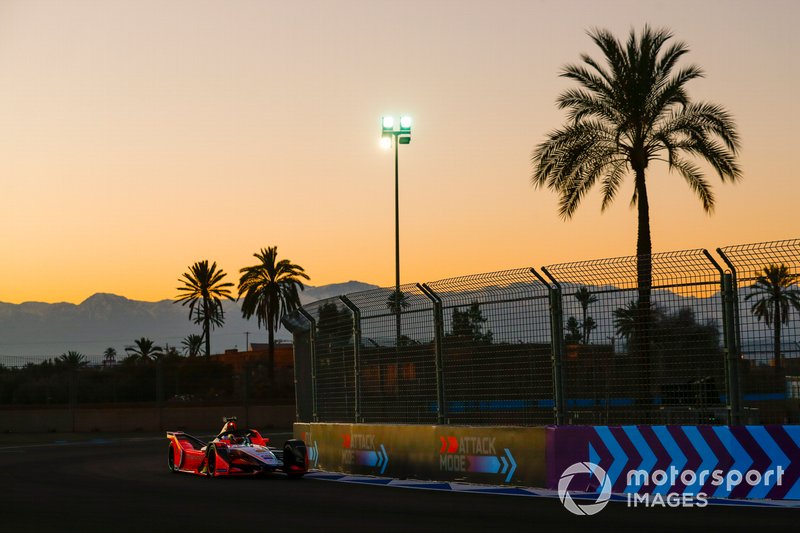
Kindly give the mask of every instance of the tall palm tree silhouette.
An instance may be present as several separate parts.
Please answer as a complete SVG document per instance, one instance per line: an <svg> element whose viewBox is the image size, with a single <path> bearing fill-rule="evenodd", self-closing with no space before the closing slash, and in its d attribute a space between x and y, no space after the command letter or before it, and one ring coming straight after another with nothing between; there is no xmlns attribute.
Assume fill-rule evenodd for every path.
<svg viewBox="0 0 800 533"><path fill-rule="evenodd" d="M765 267L752 286L753 291L746 295L744 300L757 299L750 308L753 315L757 317L759 321L763 319L767 327L773 326L774 342L774 360L776 372L781 369L781 328L788 322L789 312L793 308L800 314L800 287L798 287L798 275L790 273L788 266L772 264Z"/></svg>
<svg viewBox="0 0 800 533"><path fill-rule="evenodd" d="M210 265L207 260L202 260L189 267L189 271L183 274L178 281L184 284L176 289L181 292L176 298L176 303L183 305L189 304L189 318L194 317L194 323L202 324L205 343L205 356L210 355L210 330L216 326L222 326L224 322L224 313L221 299L226 298L233 301L229 288L235 284L222 281L227 274L221 269L217 270L216 261Z"/></svg>
<svg viewBox="0 0 800 533"><path fill-rule="evenodd" d="M600 181L602 196L601 210L605 210L614 200L626 175L633 173L634 187L630 205L638 208L637 267L638 314L637 321L644 344L638 350L645 350L651 317L652 251L646 173L652 161L665 161L670 171L681 175L700 200L706 213L714 209L714 198L710 185L701 170L689 158L699 158L709 163L723 182L739 180L741 173L736 161L739 140L733 118L722 106L690 100L685 87L687 82L703 76L703 70L693 65L677 69L677 61L690 50L684 42L666 43L674 36L666 29L653 30L647 25L638 35L632 29L626 43L617 40L608 30L591 30L588 35L604 54L605 66L585 54L580 57L585 65L566 65L560 75L579 83L582 87L566 90L557 100L559 109L567 109L568 123L562 128L549 133L545 141L535 148L532 158L533 167L532 182L535 187L546 187L560 195L559 215L566 219L571 218L582 200L593 186Z"/></svg>
<svg viewBox="0 0 800 533"><path fill-rule="evenodd" d="M583 344L588 344L589 335L594 326L597 327L593 320L590 324L588 321L588 308L592 303L596 303L598 299L587 287L583 286L578 289L574 295L581 306L582 310L582 320L583 336L582 340Z"/></svg>
<svg viewBox="0 0 800 533"><path fill-rule="evenodd" d="M240 269L241 275L238 286L239 298L243 297L241 308L243 317L248 319L255 315L258 321L258 327L264 324L268 331L268 375L270 380L274 380L274 358L275 342L274 335L283 317L300 306L299 294L298 290L305 290L301 279L310 279L301 266L292 263L287 259L277 260L277 247L268 247L253 255L259 262L254 265Z"/></svg>

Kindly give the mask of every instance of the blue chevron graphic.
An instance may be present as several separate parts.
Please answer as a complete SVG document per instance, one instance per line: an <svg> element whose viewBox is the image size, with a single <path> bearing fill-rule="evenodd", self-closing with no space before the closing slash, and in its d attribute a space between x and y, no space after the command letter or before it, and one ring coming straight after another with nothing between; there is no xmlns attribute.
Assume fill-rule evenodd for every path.
<svg viewBox="0 0 800 533"><path fill-rule="evenodd" d="M784 429L793 441L798 448L800 448L800 426L784 426ZM785 497L787 499L800 499L800 478L791 488L788 492Z"/></svg>
<svg viewBox="0 0 800 533"><path fill-rule="evenodd" d="M644 470L649 474L657 462L657 458L651 449L647 444L645 440L636 426L623 426L622 428L635 447L637 452L642 456L642 461L638 467L638 470ZM641 484L635 483L627 486L624 493L637 493L641 488Z"/></svg>
<svg viewBox="0 0 800 533"><path fill-rule="evenodd" d="M501 466L499 472L501 474L505 474L507 471L509 466L509 462L506 460L504 456L500 456L499 459L500 457Z"/></svg>
<svg viewBox="0 0 800 533"><path fill-rule="evenodd" d="M756 441L759 446L763 449L772 462L768 468L774 472L779 465L785 470L791 462L788 459L763 426L745 426ZM769 479L770 483L766 484L762 483L754 487L748 494L747 498L765 498L771 489L774 487L778 477L774 474Z"/></svg>
<svg viewBox="0 0 800 533"><path fill-rule="evenodd" d="M689 439L691 443L700 455L702 462L695 471L697 480L691 486L687 486L684 490L684 494L689 494L696 495L701 491L705 482L709 481L711 473L714 468L720 461L713 452L705 440L696 426L684 426L683 431ZM706 475L702 479L701 475Z"/></svg>
<svg viewBox="0 0 800 533"><path fill-rule="evenodd" d="M509 482L511 480L514 473L517 467L517 465L509 449L505 448L504 450L510 464L510 468L506 477L505 482Z"/></svg>
<svg viewBox="0 0 800 533"><path fill-rule="evenodd" d="M732 433L728 426L714 426L713 428L723 445L733 458L734 462L728 471L735 470L744 474L753 463L753 460ZM728 497L732 489L729 490L726 486L730 473L726 477L726 482L719 486L712 496L722 498Z"/></svg>
<svg viewBox="0 0 800 533"><path fill-rule="evenodd" d="M590 441L588 445L589 447L589 463L596 465L600 465L601 458L599 454L592 445ZM598 494L601 490L603 486L599 485L596 490ZM592 469L592 475L597 477L594 473L594 469Z"/></svg>
<svg viewBox="0 0 800 533"><path fill-rule="evenodd" d="M666 426L653 426L652 428L669 455L671 460L668 471L673 467L680 472L687 462L687 459L674 439L669 432ZM652 494L658 494L665 495L671 487L669 483L656 487Z"/></svg>
<svg viewBox="0 0 800 533"><path fill-rule="evenodd" d="M608 426L596 426L595 430L614 459L612 464L608 472L608 476L612 487L614 486L628 461L628 457L617 441L613 436Z"/></svg>
<svg viewBox="0 0 800 533"><path fill-rule="evenodd" d="M380 472L382 475L385 471L389 461L388 455L385 448L383 444L381 444L380 447L382 454L382 463Z"/></svg>

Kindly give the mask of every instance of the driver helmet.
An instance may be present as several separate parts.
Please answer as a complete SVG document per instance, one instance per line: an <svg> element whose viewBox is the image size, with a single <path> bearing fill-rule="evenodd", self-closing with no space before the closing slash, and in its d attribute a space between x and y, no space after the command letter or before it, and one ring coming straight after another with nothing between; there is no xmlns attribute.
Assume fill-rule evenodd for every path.
<svg viewBox="0 0 800 533"><path fill-rule="evenodd" d="M237 429L236 421L234 420L228 420L223 427L221 433L235 432Z"/></svg>

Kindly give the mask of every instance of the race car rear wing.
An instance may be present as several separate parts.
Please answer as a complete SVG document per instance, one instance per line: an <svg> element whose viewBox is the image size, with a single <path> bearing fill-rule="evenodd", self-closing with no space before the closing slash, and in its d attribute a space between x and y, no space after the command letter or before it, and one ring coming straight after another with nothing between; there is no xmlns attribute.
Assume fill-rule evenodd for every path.
<svg viewBox="0 0 800 533"><path fill-rule="evenodd" d="M199 449L203 447L206 443L202 440L192 435L185 433L181 431L167 431L166 436L168 439L173 438L179 440L185 440L191 443L195 448Z"/></svg>

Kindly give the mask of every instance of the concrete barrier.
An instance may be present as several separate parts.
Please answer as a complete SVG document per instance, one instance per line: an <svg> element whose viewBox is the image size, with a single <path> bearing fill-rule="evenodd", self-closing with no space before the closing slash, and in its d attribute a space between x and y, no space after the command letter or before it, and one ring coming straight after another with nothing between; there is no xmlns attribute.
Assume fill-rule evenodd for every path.
<svg viewBox="0 0 800 533"><path fill-rule="evenodd" d="M295 423L294 436L306 442L311 467L327 471L404 478L529 486L557 490L564 471L576 463L591 463L598 466L575 481L577 490L597 491L607 483L613 493L666 497L670 495L684 497L701 494L706 498L800 499L800 426L614 426L486 427L328 423Z"/></svg>
<svg viewBox="0 0 800 533"><path fill-rule="evenodd" d="M393 477L472 482L476 483L544 486L546 477L545 456L546 429L541 427L468 427L464 426L297 423L294 427L294 436L306 441L311 467L329 471L388 476Z"/></svg>
<svg viewBox="0 0 800 533"><path fill-rule="evenodd" d="M588 462L601 468L604 475L585 476L584 488L598 490L601 476L615 494L695 496L701 494L710 498L782 499L800 500L800 425L747 426L567 426L547 428L547 488L556 489L563 472L574 463Z"/></svg>

